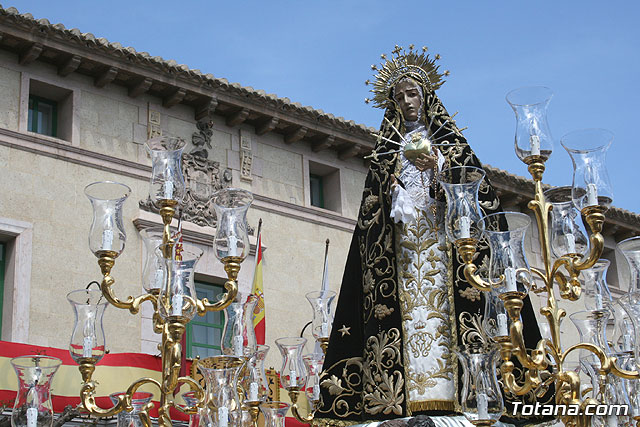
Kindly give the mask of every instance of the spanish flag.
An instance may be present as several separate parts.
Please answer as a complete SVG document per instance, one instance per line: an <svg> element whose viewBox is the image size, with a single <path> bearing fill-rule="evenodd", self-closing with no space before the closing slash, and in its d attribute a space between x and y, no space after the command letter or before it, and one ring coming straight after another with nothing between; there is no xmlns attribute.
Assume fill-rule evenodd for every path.
<svg viewBox="0 0 640 427"><path fill-rule="evenodd" d="M263 287L262 267L263 263L261 239L261 233L259 233L256 254L256 263L253 282L252 293L257 296L258 301L255 307L253 321L257 342L259 344L265 344L265 309Z"/></svg>
<svg viewBox="0 0 640 427"><path fill-rule="evenodd" d="M18 381L10 360L15 357L27 355L45 355L59 358L62 362L53 378L52 389L52 405L55 413L61 413L67 405L76 406L80 404L80 391L82 380L78 367L71 357L67 349L63 349L2 341L0 341L0 403L5 404L12 408L17 393ZM139 378L147 377L162 382L162 362L160 357L136 353L105 354L97 365L93 378L99 385L96 391L96 404L106 410L114 406L108 395L115 392L126 391L130 384ZM150 392L154 395L152 399L155 405L150 414L153 418L158 416L157 409L159 405L160 396L157 388L147 384L139 390ZM188 421L189 416L171 407L170 415L173 420Z"/></svg>

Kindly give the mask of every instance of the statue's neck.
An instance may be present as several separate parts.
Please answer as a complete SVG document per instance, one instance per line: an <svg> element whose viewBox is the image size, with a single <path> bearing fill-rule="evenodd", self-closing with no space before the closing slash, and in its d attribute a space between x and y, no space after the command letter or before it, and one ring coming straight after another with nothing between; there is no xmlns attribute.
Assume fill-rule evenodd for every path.
<svg viewBox="0 0 640 427"><path fill-rule="evenodd" d="M415 130L422 126L422 125L419 119L415 121L405 121L405 128L407 132L410 132Z"/></svg>

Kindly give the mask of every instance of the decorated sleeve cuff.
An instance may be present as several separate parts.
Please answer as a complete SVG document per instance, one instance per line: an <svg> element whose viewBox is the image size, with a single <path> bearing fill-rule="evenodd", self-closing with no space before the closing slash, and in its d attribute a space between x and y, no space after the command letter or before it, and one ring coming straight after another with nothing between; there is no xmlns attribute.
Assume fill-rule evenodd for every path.
<svg viewBox="0 0 640 427"><path fill-rule="evenodd" d="M415 207L412 199L407 191L399 185L395 185L392 192L391 217L396 223L402 222L403 223L409 223L415 220Z"/></svg>

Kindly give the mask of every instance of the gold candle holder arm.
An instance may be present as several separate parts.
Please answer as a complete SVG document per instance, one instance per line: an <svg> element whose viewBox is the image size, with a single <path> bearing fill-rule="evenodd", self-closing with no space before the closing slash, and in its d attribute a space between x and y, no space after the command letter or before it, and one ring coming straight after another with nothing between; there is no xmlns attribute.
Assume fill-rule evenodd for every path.
<svg viewBox="0 0 640 427"><path fill-rule="evenodd" d="M622 369L617 366L617 358L614 356L608 356L602 348L590 343L578 343L567 349L563 354L561 359L562 363L570 353L576 350L585 350L589 351L598 357L600 364L599 372L604 375L610 373L625 379L640 379L640 372L636 371L629 371Z"/></svg>
<svg viewBox="0 0 640 427"><path fill-rule="evenodd" d="M477 289L484 292L489 292L491 289L491 283L484 281L480 276L476 274L478 270L473 261L477 248L477 240L472 238L463 238L455 241L455 245L465 265L464 270L464 275L467 282Z"/></svg>
<svg viewBox="0 0 640 427"><path fill-rule="evenodd" d="M291 411L294 416L296 420L302 423L309 424L313 422L315 413L315 409L305 417L300 412L297 403L298 397L301 390L295 389L289 389L288 392L290 399L292 403L291 407Z"/></svg>
<svg viewBox="0 0 640 427"><path fill-rule="evenodd" d="M152 294L145 294L135 298L130 295L124 302L115 296L112 287L116 282L110 274L111 270L115 263L115 252L109 251L104 251L100 255L98 261L103 277L103 279L100 286L102 293L109 303L118 308L128 310L133 314L138 314L141 304L146 301L152 301L155 310L157 303L157 297Z"/></svg>
<svg viewBox="0 0 640 427"><path fill-rule="evenodd" d="M591 251L588 257L582 261L573 261L573 268L579 271L590 268L596 263L601 256L604 248L604 239L601 233L604 224L606 208L602 206L589 206L582 209L582 213L591 231L590 240Z"/></svg>
<svg viewBox="0 0 640 427"><path fill-rule="evenodd" d="M145 405L143 407L138 414L138 416L141 422L144 427L151 427L153 426L149 413L149 411L153 409L154 405L151 401Z"/></svg>
<svg viewBox="0 0 640 427"><path fill-rule="evenodd" d="M558 287L561 298L572 301L576 301L580 298L582 291L581 283L578 278L580 270L576 269L574 263L577 257L571 256L564 256L557 259L554 263L551 273L552 280L558 283ZM569 274L569 278L560 270L563 266Z"/></svg>
<svg viewBox="0 0 640 427"><path fill-rule="evenodd" d="M542 382L537 370L530 369L525 372L525 378L523 386L518 384L513 372L515 365L510 360L502 363L500 368L503 381L506 388L511 392L519 396L524 395L538 388L538 387Z"/></svg>
<svg viewBox="0 0 640 427"><path fill-rule="evenodd" d="M196 301L197 312L199 316L204 316L209 311L221 311L230 305L236 298L238 291L237 279L240 268L240 264L237 260L231 259L223 259L225 272L227 273L228 279L224 285L225 290L227 291L219 301L215 303L211 303L205 298Z"/></svg>
<svg viewBox="0 0 640 427"><path fill-rule="evenodd" d="M171 402L172 406L179 411L188 415L196 414L199 408L203 408L206 403L206 395L203 389L198 382L189 376L178 377L178 383L182 383L190 385L190 391L196 392L194 397L199 400L195 405L191 406L187 405L183 406L175 404L175 401Z"/></svg>
<svg viewBox="0 0 640 427"><path fill-rule="evenodd" d="M143 378L139 379L131 385L123 395L118 397L118 403L111 408L107 409L100 408L95 401L95 395L97 383L89 378L89 380L84 382L80 392L81 401L84 407L91 415L99 417L107 417L115 415L122 411L132 411L133 409L131 402L132 396L138 389L140 387L146 384L151 384L155 385L161 390L161 385L157 380L150 378Z"/></svg>
<svg viewBox="0 0 640 427"><path fill-rule="evenodd" d="M543 339L539 341L535 349L532 350L531 355L527 354L526 348L523 335L523 325L520 319L520 313L523 306L522 294L514 293L511 296L508 292L503 299L505 308L512 322L510 326L509 335L512 347L511 351L517 358L520 363L526 368L533 370L537 370L546 369L548 365L546 358L546 353L547 341Z"/></svg>

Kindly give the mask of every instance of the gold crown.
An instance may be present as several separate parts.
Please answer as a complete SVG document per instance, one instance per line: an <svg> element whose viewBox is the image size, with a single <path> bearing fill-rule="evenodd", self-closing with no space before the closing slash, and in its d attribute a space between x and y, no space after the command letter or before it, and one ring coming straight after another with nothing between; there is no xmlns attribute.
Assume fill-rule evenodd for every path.
<svg viewBox="0 0 640 427"><path fill-rule="evenodd" d="M364 83L367 85L373 84L373 89L369 91L374 94L373 99L365 99L366 103L373 102L375 107L380 108L386 108L389 98L390 90L402 77L410 76L418 80L432 90L436 90L441 87L444 82L443 77L450 74L448 70L441 73L438 70L440 65L436 65L436 61L440 59L440 55L436 54L433 59L427 54L427 47L422 47L421 52L414 50L414 45L409 45L409 51L407 52L397 44L392 52L392 59L387 59L387 54L382 54L381 57L384 61L380 66L374 65L370 66L373 70L378 72L373 83L369 80Z"/></svg>

